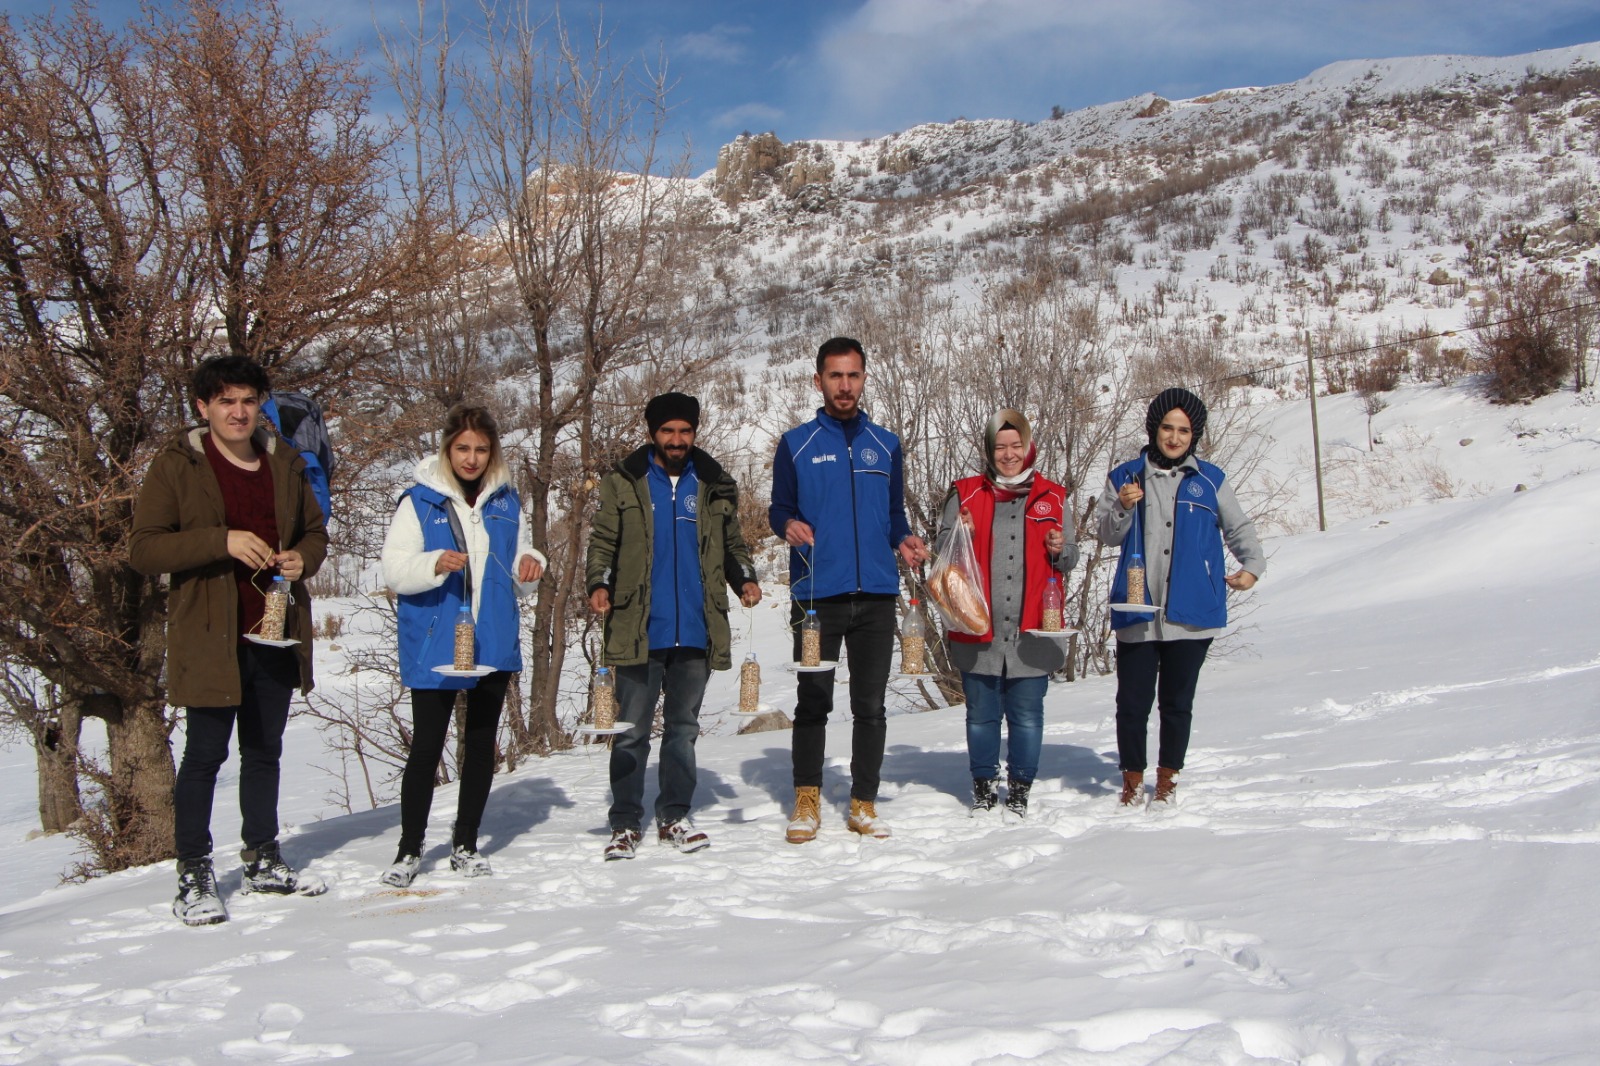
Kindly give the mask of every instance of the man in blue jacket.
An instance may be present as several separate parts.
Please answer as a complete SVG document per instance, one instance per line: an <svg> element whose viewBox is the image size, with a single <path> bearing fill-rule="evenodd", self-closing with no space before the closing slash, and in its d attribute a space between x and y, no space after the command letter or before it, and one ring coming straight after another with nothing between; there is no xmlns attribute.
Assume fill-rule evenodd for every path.
<svg viewBox="0 0 1600 1066"><path fill-rule="evenodd" d="M884 700L895 634L895 604L900 587L896 550L909 567L927 558L924 542L912 534L904 512L903 459L898 436L873 423L859 407L866 380L864 353L858 341L837 336L819 346L814 383L824 399L815 419L784 433L777 447L769 521L772 529L791 546L791 617L796 661L801 658L800 622L814 609L822 625L822 660L836 662L842 643L850 660L850 696L853 719L851 808L847 826L853 832L882 839L890 834L875 808L886 734ZM820 826L820 793L827 721L833 705L833 672L800 673L792 750L796 800L785 838L793 844L814 840Z"/></svg>

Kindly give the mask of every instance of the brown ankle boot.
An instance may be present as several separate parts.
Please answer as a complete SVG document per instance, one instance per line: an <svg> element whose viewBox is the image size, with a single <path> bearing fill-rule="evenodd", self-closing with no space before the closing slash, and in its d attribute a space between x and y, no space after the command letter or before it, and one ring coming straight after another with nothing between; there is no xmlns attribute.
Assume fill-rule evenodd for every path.
<svg viewBox="0 0 1600 1066"><path fill-rule="evenodd" d="M1175 802L1176 784L1175 778L1179 771L1163 767L1158 767L1156 787L1152 802L1159 802L1168 803Z"/></svg>
<svg viewBox="0 0 1600 1066"><path fill-rule="evenodd" d="M820 827L820 788L813 786L796 787L796 797L792 815L786 830L786 840L791 843L802 844L814 840Z"/></svg>
<svg viewBox="0 0 1600 1066"><path fill-rule="evenodd" d="M1143 771L1122 771L1122 789L1119 799L1119 806L1137 806L1143 802Z"/></svg>

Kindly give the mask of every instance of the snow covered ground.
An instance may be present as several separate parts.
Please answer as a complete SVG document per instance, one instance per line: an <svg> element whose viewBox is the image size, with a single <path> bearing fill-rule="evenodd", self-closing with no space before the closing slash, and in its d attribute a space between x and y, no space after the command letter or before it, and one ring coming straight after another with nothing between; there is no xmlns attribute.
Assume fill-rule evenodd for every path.
<svg viewBox="0 0 1600 1066"><path fill-rule="evenodd" d="M600 748L540 760L497 780L484 827L493 880L455 878L437 844L412 891L377 886L398 835L397 807L345 816L327 812L316 733L297 721L286 746L285 853L334 883L320 899L242 897L234 850L218 849L232 922L200 931L171 918L172 866L129 871L87 885L50 888L69 855L61 840L24 840L32 805L31 757L21 747L5 752L0 808L9 871L0 895L0 1061L82 1064L354 1061L380 1063L1176 1063L1453 1064L1594 1062L1600 1042L1600 959L1594 903L1600 875L1600 543L1600 459L1594 411L1566 395L1517 412L1456 401L1431 416L1443 460L1474 463L1482 493L1347 520L1330 530L1269 540L1272 561L1242 632L1202 675L1193 746L1175 811L1118 811L1110 678L1052 686L1035 812L1024 825L967 818L963 715L959 707L892 718L881 809L896 835L866 843L846 833L848 722L832 729L823 836L803 848L781 840L790 795L787 733L731 736L732 676L718 676L707 710L725 725L701 741L698 821L715 845L692 857L648 845L634 862L603 863L607 763ZM791 707L794 678L781 670L781 610L756 609L766 702ZM1446 415L1574 428L1526 439L1455 427ZM1443 392L1402 396L1391 414L1421 417ZM230 778L213 822L220 843L235 826ZM446 836L454 788L437 796L433 838ZM1290 446L1287 407L1267 423ZM1337 402L1323 407L1325 426L1348 420Z"/></svg>

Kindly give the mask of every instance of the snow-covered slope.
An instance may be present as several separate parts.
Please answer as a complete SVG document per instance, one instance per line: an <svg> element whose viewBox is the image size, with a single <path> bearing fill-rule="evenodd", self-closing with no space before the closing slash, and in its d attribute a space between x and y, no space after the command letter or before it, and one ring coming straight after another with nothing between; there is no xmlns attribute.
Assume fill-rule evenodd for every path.
<svg viewBox="0 0 1600 1066"><path fill-rule="evenodd" d="M533 763L497 781L484 829L497 877L471 882L452 877L437 846L412 891L382 890L374 879L393 851L396 808L303 823L286 841L286 854L334 882L321 899L240 897L237 869L223 862L233 921L208 930L183 930L170 917L171 867L138 870L14 902L0 912L0 1063L404 1062L835 1063L1436 1063L1587 1063L1600 1039L1600 979L1592 932L1593 886L1600 875L1600 659L1590 606L1600 595L1600 472L1578 472L1532 485L1352 520L1326 533L1277 538L1246 629L1203 674L1192 755L1176 811L1128 814L1115 807L1111 678L1052 686L1036 812L1024 825L967 818L963 717L959 707L892 718L881 811L896 830L892 840L862 843L844 831L848 722L831 730L824 835L804 848L781 841L789 790L787 734L704 737L697 817L716 843L692 858L649 846L635 862L603 863L606 757L588 749ZM794 683L781 669L780 611L757 609L755 642L767 665L764 699L787 706ZM8 851L13 883L56 857L31 844ZM297 724L288 748L303 803L311 733ZM731 721L732 693L720 677L709 719ZM219 840L229 836L231 793L216 808ZM437 799L434 826L448 825L452 794Z"/></svg>

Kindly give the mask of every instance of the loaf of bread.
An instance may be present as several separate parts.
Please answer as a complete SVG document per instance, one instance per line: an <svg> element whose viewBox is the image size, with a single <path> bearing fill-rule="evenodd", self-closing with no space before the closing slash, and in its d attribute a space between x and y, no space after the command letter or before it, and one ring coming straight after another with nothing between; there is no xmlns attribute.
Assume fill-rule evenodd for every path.
<svg viewBox="0 0 1600 1066"><path fill-rule="evenodd" d="M952 565L935 573L928 583L929 592L951 620L957 620L970 635L982 635L990 630L990 619L983 593L967 574Z"/></svg>

